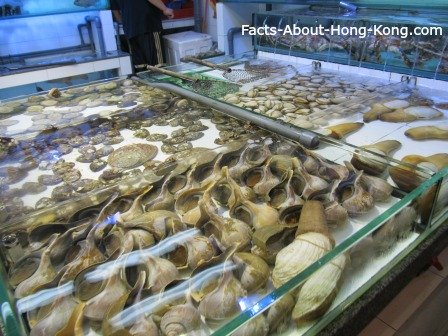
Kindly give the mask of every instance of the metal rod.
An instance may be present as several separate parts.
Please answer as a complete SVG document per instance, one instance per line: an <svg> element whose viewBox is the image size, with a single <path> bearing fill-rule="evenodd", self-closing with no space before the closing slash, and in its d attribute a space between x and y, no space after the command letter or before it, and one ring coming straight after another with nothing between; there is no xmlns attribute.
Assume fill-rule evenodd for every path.
<svg viewBox="0 0 448 336"><path fill-rule="evenodd" d="M181 61L186 62L190 62L209 67L215 69L222 70L222 71L230 73L232 70L232 69L226 66L217 64L207 61L196 58L190 56L186 56L181 59Z"/></svg>
<svg viewBox="0 0 448 336"><path fill-rule="evenodd" d="M161 68L158 68L153 66L147 65L147 69L151 71L156 72L167 75L173 77L181 79L186 81L195 82L196 82L200 79L193 78L189 76L172 71Z"/></svg>
<svg viewBox="0 0 448 336"><path fill-rule="evenodd" d="M152 82L150 85L162 89L170 91L218 110L223 113L239 119L248 121L264 129L275 133L297 142L309 148L315 148L319 146L319 138L317 134L285 123L279 120L275 121L263 115L249 112L241 108L200 95L169 83Z"/></svg>

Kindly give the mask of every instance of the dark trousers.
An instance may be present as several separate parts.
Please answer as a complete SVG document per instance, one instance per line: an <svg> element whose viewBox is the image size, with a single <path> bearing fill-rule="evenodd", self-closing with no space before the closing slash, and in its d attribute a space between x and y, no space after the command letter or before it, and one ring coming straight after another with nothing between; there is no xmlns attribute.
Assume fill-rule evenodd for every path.
<svg viewBox="0 0 448 336"><path fill-rule="evenodd" d="M138 70L142 68L147 65L155 65L164 63L164 52L162 43L161 32L152 32L132 37L134 38L129 39L130 49L131 54L134 65L134 67Z"/></svg>

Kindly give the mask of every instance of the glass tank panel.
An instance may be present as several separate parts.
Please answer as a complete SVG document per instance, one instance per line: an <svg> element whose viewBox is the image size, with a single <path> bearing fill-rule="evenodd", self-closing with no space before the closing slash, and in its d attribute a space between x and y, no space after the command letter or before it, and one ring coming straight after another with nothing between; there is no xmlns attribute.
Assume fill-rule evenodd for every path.
<svg viewBox="0 0 448 336"><path fill-rule="evenodd" d="M448 61L448 42L446 14L434 13L424 13L404 11L378 10L377 11L368 9L345 15L337 9L313 7L309 10L275 11L254 14L253 22L256 27L276 27L278 22L291 22L304 30L310 30L314 27L320 25L329 30L322 34L302 34L294 35L278 30L275 35L255 37L254 46L256 50L302 57L331 62L371 68L417 76L442 79L447 80L446 65ZM331 33L330 29L339 26L346 30L346 33ZM421 31L427 31L427 35L423 36L415 31L416 27ZM352 27L365 29L360 31L350 33ZM382 33L373 34L375 27L380 27Z"/></svg>
<svg viewBox="0 0 448 336"><path fill-rule="evenodd" d="M221 326L266 295L270 301L290 290L357 242L367 238L399 211L411 206L414 215L400 227L403 237L417 237L424 229L420 196L442 176L412 165L411 176L425 181L416 191L408 192L392 187L383 179L363 173L344 163L354 155L385 164L390 170L403 164L370 152L323 137L318 148L309 150L295 143L191 100L130 80L116 80L31 96L1 105L12 114L2 125L11 137L2 136L2 188L17 195L3 198L2 202L14 201L3 214L0 236L6 291L0 293L20 325L13 323L6 336L21 328L37 333L42 330L72 334L84 327L103 335L110 335L115 329L124 334L141 327L164 330L174 309L188 309L194 318L193 330L217 331ZM293 241L298 234L322 238L324 245L318 257L304 262L304 266L286 277L271 278L272 254ZM382 186L380 196L363 181L368 176ZM302 217L311 204L313 218L320 219L310 227ZM223 301L218 295L231 285L233 297ZM252 278L245 272L249 266L261 271L260 276ZM15 127L10 121L23 116L28 122ZM195 242L203 247L201 256L194 255ZM360 191L365 202L354 202ZM30 202L43 196L37 208ZM216 296L220 309L211 309ZM77 112L69 108L85 107ZM12 219L13 209L20 209Z"/></svg>
<svg viewBox="0 0 448 336"><path fill-rule="evenodd" d="M66 13L84 11L109 9L109 0L33 0L0 0L0 19L5 19L23 16L38 16L52 14Z"/></svg>

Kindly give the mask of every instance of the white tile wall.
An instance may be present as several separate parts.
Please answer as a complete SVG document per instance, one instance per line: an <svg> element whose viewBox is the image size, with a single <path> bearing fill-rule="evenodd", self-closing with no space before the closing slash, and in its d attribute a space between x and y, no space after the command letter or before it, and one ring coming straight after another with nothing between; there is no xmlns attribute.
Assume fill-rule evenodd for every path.
<svg viewBox="0 0 448 336"><path fill-rule="evenodd" d="M4 56L69 47L80 45L81 41L77 29L78 24L85 23L84 18L88 15L99 15L103 21L103 32L107 51L116 50L116 45L115 41L111 15L110 11L90 11L86 12L51 15L36 17L16 18L0 21L0 56ZM84 35L86 42L89 41L87 32L85 30Z"/></svg>

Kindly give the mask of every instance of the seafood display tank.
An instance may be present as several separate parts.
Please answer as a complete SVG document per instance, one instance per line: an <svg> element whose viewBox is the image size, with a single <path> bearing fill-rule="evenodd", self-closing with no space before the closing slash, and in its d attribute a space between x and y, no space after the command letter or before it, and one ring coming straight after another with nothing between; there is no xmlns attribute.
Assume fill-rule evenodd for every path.
<svg viewBox="0 0 448 336"><path fill-rule="evenodd" d="M153 73L143 73L140 79L118 79L8 100L1 104L1 259L3 323L7 335L141 334L158 335L198 334L233 335L310 334L321 332L380 278L435 232L446 217L446 153L427 158L413 154L411 160L396 160L390 154L398 149L397 139L372 147L357 147L341 140L380 120L362 126L359 119L373 102L382 106L377 118L392 113L399 105L408 115L420 115L409 108L421 105L425 116L443 112L439 101L405 85L303 67L250 56L237 59L221 58L214 61L232 65L232 72L185 65L180 79ZM319 120L326 109L337 122Z"/></svg>

